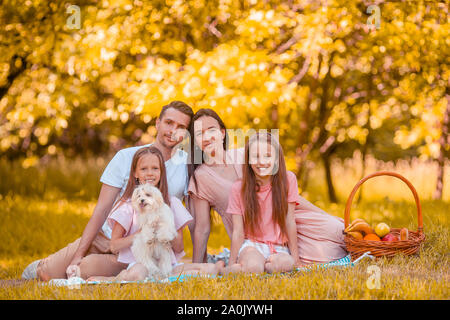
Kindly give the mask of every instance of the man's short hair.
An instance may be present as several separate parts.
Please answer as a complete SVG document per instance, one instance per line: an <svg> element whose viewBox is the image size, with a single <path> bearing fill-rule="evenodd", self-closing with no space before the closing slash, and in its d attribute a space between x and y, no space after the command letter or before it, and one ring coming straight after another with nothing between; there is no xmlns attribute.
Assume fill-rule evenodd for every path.
<svg viewBox="0 0 450 320"><path fill-rule="evenodd" d="M162 119L167 109L172 108L176 109L176 110L181 112L185 114L191 118L191 120L194 114L194 113L191 107L185 103L181 101L173 101L168 104L162 107L162 109L159 116L159 119Z"/></svg>

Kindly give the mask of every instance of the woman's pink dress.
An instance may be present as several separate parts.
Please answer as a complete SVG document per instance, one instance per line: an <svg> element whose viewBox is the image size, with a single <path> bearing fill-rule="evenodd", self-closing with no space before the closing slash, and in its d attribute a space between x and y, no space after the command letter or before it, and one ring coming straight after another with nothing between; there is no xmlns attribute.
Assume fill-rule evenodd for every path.
<svg viewBox="0 0 450 320"><path fill-rule="evenodd" d="M217 173L211 168L205 164L200 165L195 171L198 189L196 189L193 178L190 179L188 190L189 194L192 194L201 199L205 200L209 203L211 208L215 210L221 217L228 235L231 239L232 233L232 220L231 215L226 213L226 210L228 206L228 199L231 192L231 187L235 181L242 178L242 167L244 156L244 149L231 149L226 151L226 157L227 165L233 167L236 179L227 179Z"/></svg>
<svg viewBox="0 0 450 320"><path fill-rule="evenodd" d="M299 195L294 214L297 227L297 238L299 249L299 254L301 262L305 264L327 262L339 259L344 257L348 254L344 242L344 236L342 232L344 229L344 224L343 219L329 214L314 205ZM202 164L195 172L197 178L198 188L196 190L192 177L189 186L189 193L194 195L209 202L210 206L221 216L228 234L231 239L232 231L232 224L231 215L227 214L228 200L231 193L231 188L233 184L237 179L231 180L226 179L204 164ZM232 165L236 171L239 180L242 178L242 163L244 163L244 149L232 149L227 151L227 160L233 161Z"/></svg>

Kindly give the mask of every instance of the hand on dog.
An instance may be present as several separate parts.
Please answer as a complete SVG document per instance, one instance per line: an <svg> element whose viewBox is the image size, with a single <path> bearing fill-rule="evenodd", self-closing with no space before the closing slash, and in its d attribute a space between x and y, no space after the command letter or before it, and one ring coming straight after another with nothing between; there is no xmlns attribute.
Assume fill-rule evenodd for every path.
<svg viewBox="0 0 450 320"><path fill-rule="evenodd" d="M172 245L170 241L165 241L163 243L162 241L162 245L166 248L164 249L168 250L172 248Z"/></svg>
<svg viewBox="0 0 450 320"><path fill-rule="evenodd" d="M161 219L157 218L153 221L152 220L151 227L154 229L158 229L160 225L160 220Z"/></svg>
<svg viewBox="0 0 450 320"><path fill-rule="evenodd" d="M159 230L158 228L156 232L156 238L161 242L169 242L176 238L176 234L177 236L176 232L174 233L166 231L170 228L166 228L161 222Z"/></svg>

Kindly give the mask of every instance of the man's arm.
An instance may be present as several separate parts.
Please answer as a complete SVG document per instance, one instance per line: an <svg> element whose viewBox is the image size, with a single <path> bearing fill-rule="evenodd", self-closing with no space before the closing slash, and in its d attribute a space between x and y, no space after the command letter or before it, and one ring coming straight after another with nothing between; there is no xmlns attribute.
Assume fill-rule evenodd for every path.
<svg viewBox="0 0 450 320"><path fill-rule="evenodd" d="M79 246L75 253L70 265L79 265L83 257L84 257L105 221L112 208L114 202L120 191L120 188L114 187L104 184L102 185L96 207L94 209L93 213L84 230L80 241Z"/></svg>

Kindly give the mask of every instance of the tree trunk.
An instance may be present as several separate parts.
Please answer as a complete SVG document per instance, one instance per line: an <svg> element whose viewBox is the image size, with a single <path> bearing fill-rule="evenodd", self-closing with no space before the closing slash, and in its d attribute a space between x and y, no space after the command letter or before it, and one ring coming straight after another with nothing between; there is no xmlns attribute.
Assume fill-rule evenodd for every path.
<svg viewBox="0 0 450 320"><path fill-rule="evenodd" d="M313 131L315 124L313 123L312 116L311 108L310 107L315 95L317 89L319 85L319 71L322 64L323 59L321 55L319 55L319 65L316 74L313 75L312 81L306 104L306 108L301 121L300 122L298 141L298 146L296 150L296 165L297 169L296 174L304 191L305 188L303 186L307 184L308 175L306 172L305 164L307 160L308 155L315 145L318 140L311 136L311 132Z"/></svg>
<svg viewBox="0 0 450 320"><path fill-rule="evenodd" d="M279 120L278 105L272 104L271 111L271 115L272 125L271 129L278 129L279 127Z"/></svg>
<svg viewBox="0 0 450 320"><path fill-rule="evenodd" d="M334 187L332 180L331 168L330 159L330 155L329 153L325 153L321 155L321 156L324 166L326 177L327 188L328 190L328 195L330 202L334 203L338 203Z"/></svg>
<svg viewBox="0 0 450 320"><path fill-rule="evenodd" d="M13 83L16 78L17 78L26 70L27 66L26 57L22 57L15 55L14 55L11 60L11 68L12 72L8 74L6 83L2 86L0 86L0 100L6 95ZM14 64L16 59L20 59L21 63L20 67L18 68L14 67Z"/></svg>
<svg viewBox="0 0 450 320"><path fill-rule="evenodd" d="M369 105L366 124L364 126L368 131L368 132L365 143L364 144L361 151L362 153L362 170L360 180L364 178L365 177L366 165L366 158L368 151L368 145L370 141L371 129L370 122L371 112L370 105L370 101L373 95L373 84L372 79L369 75L367 78L367 100L369 103ZM364 184L360 186L359 191L359 195L356 202L360 203L363 197L363 192ZM372 68L374 64L375 63L372 63Z"/></svg>
<svg viewBox="0 0 450 320"><path fill-rule="evenodd" d="M444 169L445 163L445 152L448 147L449 143L448 138L449 138L448 133L450 122L450 95L446 95L447 101L447 107L444 116L442 126L442 133L439 141L440 145L440 151L439 156L437 160L438 164L438 170L436 187L435 191L433 195L433 199L438 200L442 200L443 188Z"/></svg>

